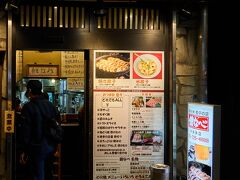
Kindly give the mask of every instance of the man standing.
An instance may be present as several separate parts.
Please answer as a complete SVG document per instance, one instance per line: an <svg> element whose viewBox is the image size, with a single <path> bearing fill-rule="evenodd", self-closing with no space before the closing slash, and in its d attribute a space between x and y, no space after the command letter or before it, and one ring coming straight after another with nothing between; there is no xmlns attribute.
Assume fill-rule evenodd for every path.
<svg viewBox="0 0 240 180"><path fill-rule="evenodd" d="M57 111L53 104L49 101L44 96L42 92L42 83L37 80L30 80L27 85L26 96L31 100L22 107L23 128L23 135L22 139L23 143L23 153L21 154L20 161L23 163L28 163L29 170L26 179L35 180L52 180L53 178L52 173L46 171L53 169L49 167L45 168L48 159L52 157L55 147L48 142L45 136L44 131L44 125L46 118L43 118L46 116L57 119Z"/></svg>

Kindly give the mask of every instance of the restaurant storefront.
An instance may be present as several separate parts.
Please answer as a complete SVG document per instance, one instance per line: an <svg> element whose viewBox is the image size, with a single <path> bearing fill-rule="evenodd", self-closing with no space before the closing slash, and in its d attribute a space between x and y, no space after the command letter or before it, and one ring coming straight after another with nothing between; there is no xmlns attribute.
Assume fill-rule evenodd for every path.
<svg viewBox="0 0 240 180"><path fill-rule="evenodd" d="M18 14L9 10L8 20L12 20L12 51L7 50L12 54L12 64L8 66L8 74L12 76L13 82L11 95L13 103L18 96L24 104L26 100L24 96L26 83L30 79L39 79L43 84L43 90L48 93L50 99L60 111L65 138L59 148L61 162L60 166L62 179L107 179L149 179L150 172L149 168L150 164L159 163L168 164L171 168L171 176L174 180L177 176L176 167L176 107L176 34L177 12L171 4L163 3L104 3L100 4L83 2L60 2L56 4L26 3L18 5ZM15 156L14 134L9 133L7 147L13 154L8 156L13 159L12 168L7 169L12 178L17 178L14 160ZM84 119L79 119L78 112L85 105Z"/></svg>

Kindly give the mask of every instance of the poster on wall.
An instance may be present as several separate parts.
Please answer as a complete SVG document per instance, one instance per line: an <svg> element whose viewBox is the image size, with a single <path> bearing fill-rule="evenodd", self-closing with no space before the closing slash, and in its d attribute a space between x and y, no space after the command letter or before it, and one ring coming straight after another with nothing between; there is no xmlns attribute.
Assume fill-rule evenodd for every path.
<svg viewBox="0 0 240 180"><path fill-rule="evenodd" d="M84 77L84 52L70 51L61 51L61 77Z"/></svg>
<svg viewBox="0 0 240 180"><path fill-rule="evenodd" d="M164 71L162 68L164 67L163 51L152 52L144 51L139 52L125 51L94 51L94 80L93 101L94 99L93 116L93 179L127 179L131 180L138 179L150 180L150 174L149 167L155 163L164 163Z"/></svg>
<svg viewBox="0 0 240 180"><path fill-rule="evenodd" d="M67 78L67 89L68 91L72 91L76 92L83 91L84 89L84 78Z"/></svg>
<svg viewBox="0 0 240 180"><path fill-rule="evenodd" d="M200 178L198 179L207 179L205 180L217 179L219 170L217 167L219 164L218 159L219 161L220 146L219 142L220 134L220 118L218 117L220 113L220 107L215 105L204 104L196 103L189 103L188 106L188 151L187 155L188 173L188 180Z"/></svg>
<svg viewBox="0 0 240 180"><path fill-rule="evenodd" d="M94 56L94 89L125 89L154 90L164 90L164 51L95 51Z"/></svg>

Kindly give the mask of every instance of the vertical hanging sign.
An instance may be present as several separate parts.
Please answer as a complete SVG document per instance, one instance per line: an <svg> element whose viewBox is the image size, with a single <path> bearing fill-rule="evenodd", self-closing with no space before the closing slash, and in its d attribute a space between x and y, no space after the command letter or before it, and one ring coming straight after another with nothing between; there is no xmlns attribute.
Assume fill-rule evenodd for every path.
<svg viewBox="0 0 240 180"><path fill-rule="evenodd" d="M209 180L214 179L219 179L219 171L220 171L219 167L220 161L219 162L220 154L220 106L214 105L195 103L189 103L188 106L188 151L187 155L188 175L188 180L197 178Z"/></svg>
<svg viewBox="0 0 240 180"><path fill-rule="evenodd" d="M5 111L4 126L4 132L7 133L14 133L14 111Z"/></svg>

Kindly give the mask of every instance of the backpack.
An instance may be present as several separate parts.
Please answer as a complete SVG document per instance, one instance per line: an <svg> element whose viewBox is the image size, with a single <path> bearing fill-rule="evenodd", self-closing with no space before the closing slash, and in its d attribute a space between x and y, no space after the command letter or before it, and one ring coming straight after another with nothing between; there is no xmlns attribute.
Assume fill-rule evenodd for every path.
<svg viewBox="0 0 240 180"><path fill-rule="evenodd" d="M50 118L48 115L44 114L39 106L41 106L37 103L35 104L38 106L39 110L42 115L43 119L43 126L44 130L43 132L46 139L48 143L54 146L60 144L63 138L63 129L61 125L57 119L55 118Z"/></svg>
<svg viewBox="0 0 240 180"><path fill-rule="evenodd" d="M46 118L45 116L44 121L44 134L47 140L50 144L56 145L60 143L61 143L63 136L63 131L62 127L58 121L54 118Z"/></svg>

